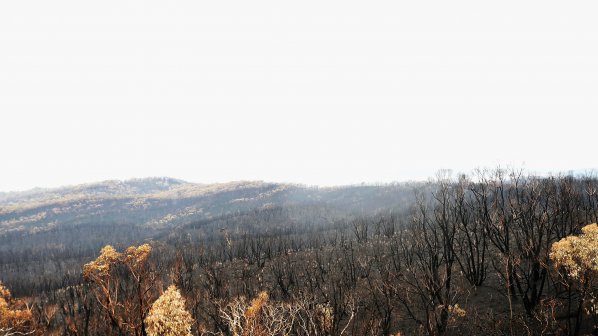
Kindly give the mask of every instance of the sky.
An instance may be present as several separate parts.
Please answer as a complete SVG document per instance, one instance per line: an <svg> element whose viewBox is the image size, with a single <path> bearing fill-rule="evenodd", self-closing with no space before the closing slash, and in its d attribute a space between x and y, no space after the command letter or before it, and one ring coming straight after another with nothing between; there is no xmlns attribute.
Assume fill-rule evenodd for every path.
<svg viewBox="0 0 598 336"><path fill-rule="evenodd" d="M110 179L156 176L167 176L205 183L239 180L258 180L324 185L385 182L427 179L440 169L467 171L477 167L513 166L541 172L597 168L596 139L598 96L598 2L594 1L313 1L127 1L33 1L0 1L0 191L67 185Z"/></svg>

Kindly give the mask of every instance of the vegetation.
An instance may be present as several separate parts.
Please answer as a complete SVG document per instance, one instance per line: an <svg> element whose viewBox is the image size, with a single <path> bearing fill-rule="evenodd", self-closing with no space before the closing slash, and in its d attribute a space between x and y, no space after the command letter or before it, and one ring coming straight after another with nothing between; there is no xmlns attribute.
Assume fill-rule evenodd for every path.
<svg viewBox="0 0 598 336"><path fill-rule="evenodd" d="M10 291L0 282L0 335L4 336L17 335L25 335L34 333L33 327L32 312L26 307L20 308L24 304L20 301L12 300Z"/></svg>
<svg viewBox="0 0 598 336"><path fill-rule="evenodd" d="M558 271L559 279L561 283L569 292L570 296L574 295L577 299L577 307L574 312L569 308L568 314L575 316L575 326L577 333L582 324L582 320L585 315L595 318L598 313L598 305L596 289L596 275L598 271L598 225L595 223L586 226L581 229L582 233L577 236L568 236L553 244L550 257Z"/></svg>
<svg viewBox="0 0 598 336"><path fill-rule="evenodd" d="M193 322L192 317L185 307L185 302L175 285L171 285L154 303L145 321L148 335L153 336L191 336L191 326Z"/></svg>
<svg viewBox="0 0 598 336"><path fill-rule="evenodd" d="M0 275L19 297L18 301L4 295L0 305L4 322L5 311L20 312L20 324L0 325L5 330L53 335L407 335L417 334L436 335L477 334L500 335L578 335L598 332L597 282L598 232L598 220L598 180L589 176L538 177L519 171L498 169L454 178L445 171L428 183L323 189L250 182L210 188L204 193L173 199L169 190L159 190L160 199L141 195L147 214L137 208L138 203L103 196L103 206L64 209L63 218L79 218L71 221L57 221L51 229L40 231L33 230L44 221L32 223L27 230L6 229L0 239ZM19 219L38 214L41 208L24 203L9 206L20 208ZM155 218L165 218L167 213L177 219L155 226ZM16 215L14 210L5 210L4 227ZM191 214L178 217L180 209L197 209Z"/></svg>

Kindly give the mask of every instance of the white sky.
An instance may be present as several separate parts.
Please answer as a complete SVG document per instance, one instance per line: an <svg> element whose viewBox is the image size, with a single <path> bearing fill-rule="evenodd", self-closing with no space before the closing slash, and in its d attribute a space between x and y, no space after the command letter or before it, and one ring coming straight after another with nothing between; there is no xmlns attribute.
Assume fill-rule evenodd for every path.
<svg viewBox="0 0 598 336"><path fill-rule="evenodd" d="M197 182L211 182L248 179L327 185L426 178L442 167L465 171L480 166L513 165L541 171L551 171L598 167L596 148L598 93L598 1L437 1L146 1L0 1L0 191L17 190L38 186L49 187L108 179L153 176L170 176Z"/></svg>

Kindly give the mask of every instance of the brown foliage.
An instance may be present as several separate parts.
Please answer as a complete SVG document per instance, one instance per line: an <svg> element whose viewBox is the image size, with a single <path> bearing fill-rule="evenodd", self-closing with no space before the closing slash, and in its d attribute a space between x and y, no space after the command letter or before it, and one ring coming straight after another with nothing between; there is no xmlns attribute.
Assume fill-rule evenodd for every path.
<svg viewBox="0 0 598 336"><path fill-rule="evenodd" d="M171 285L153 304L151 309L145 321L147 325L147 332L149 336L191 336L191 326L193 322L192 317L185 307L185 302L175 285Z"/></svg>
<svg viewBox="0 0 598 336"><path fill-rule="evenodd" d="M91 291L113 329L121 333L128 333L134 335L145 335L145 329L144 320L147 314L152 297L152 290L155 284L156 276L148 267L147 263L151 250L151 245L145 244L138 247L130 247L123 253L119 253L111 246L106 246L102 249L99 258L83 266L83 277L91 286ZM123 277L116 274L118 268L128 270L129 277ZM123 294L123 288L127 290Z"/></svg>
<svg viewBox="0 0 598 336"><path fill-rule="evenodd" d="M27 307L21 301L12 299L10 291L5 287L0 280L0 335L20 335L33 333L32 327L33 323L31 310Z"/></svg>

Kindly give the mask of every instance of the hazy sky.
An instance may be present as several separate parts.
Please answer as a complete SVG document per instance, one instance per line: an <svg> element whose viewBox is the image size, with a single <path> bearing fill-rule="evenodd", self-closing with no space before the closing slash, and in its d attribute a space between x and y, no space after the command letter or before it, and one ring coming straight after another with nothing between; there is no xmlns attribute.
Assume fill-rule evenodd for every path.
<svg viewBox="0 0 598 336"><path fill-rule="evenodd" d="M466 170L479 166L512 165L543 171L598 167L597 149L598 65L598 2L594 1L387 1L80 1L1 1L0 7L0 191L17 190L38 186L48 187L108 179L153 176L170 176L198 182L256 179L326 185L428 178L439 168Z"/></svg>

